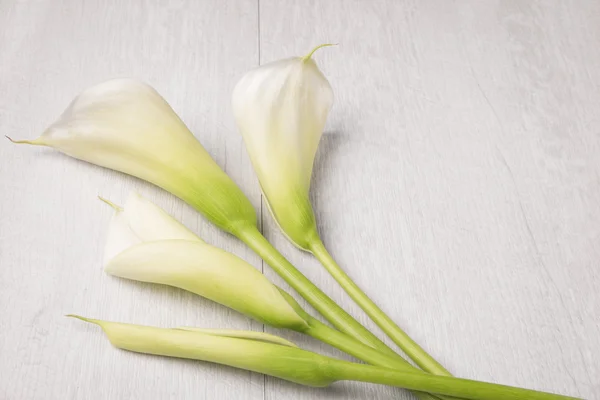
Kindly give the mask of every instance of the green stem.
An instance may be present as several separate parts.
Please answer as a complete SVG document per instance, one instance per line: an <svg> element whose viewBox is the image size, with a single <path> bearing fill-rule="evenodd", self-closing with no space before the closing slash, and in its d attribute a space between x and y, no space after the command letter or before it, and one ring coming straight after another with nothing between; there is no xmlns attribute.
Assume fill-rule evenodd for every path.
<svg viewBox="0 0 600 400"><path fill-rule="evenodd" d="M390 368L402 371L420 371L400 357L394 357L381 353L375 349L357 340L322 323L307 313L304 317L310 327L302 332L314 338L330 345L367 363L377 366ZM424 392L413 391L413 393L418 399L425 400L436 400L444 397L443 396L437 397L431 394Z"/></svg>
<svg viewBox="0 0 600 400"><path fill-rule="evenodd" d="M303 333L339 349L363 361L373 365L407 371L414 371L414 367L404 360L399 357L394 357L381 353L377 350L351 337L324 324L309 315L307 319L309 328L303 331Z"/></svg>
<svg viewBox="0 0 600 400"><path fill-rule="evenodd" d="M316 310L341 331L380 351L391 356L399 356L391 349L346 312L307 278L281 255L253 225L245 225L235 232L237 237L243 241L251 248L300 295Z"/></svg>
<svg viewBox="0 0 600 400"><path fill-rule="evenodd" d="M398 326L363 292L341 268L330 255L320 239L317 237L310 245L309 249L346 292L385 333L389 337L420 367L427 372L438 375L451 376L450 372L434 359Z"/></svg>
<svg viewBox="0 0 600 400"><path fill-rule="evenodd" d="M253 225L247 225L235 232L236 236L252 249L299 294L314 308L339 330L356 340L356 342L347 341L336 335L337 339L342 341L336 344L328 343L361 359L357 354L381 361L385 359L389 362L391 357L397 360L393 368L398 368L400 363L411 365L386 345L346 312L299 271L281 255ZM359 349L352 347L361 342L378 351L378 355L371 353L367 355L364 347ZM436 399L427 393L418 393L417 397L423 400ZM328 334L333 335L334 330ZM324 333L323 328L319 332ZM371 362L364 359L362 361Z"/></svg>
<svg viewBox="0 0 600 400"><path fill-rule="evenodd" d="M407 389L458 397L466 399L481 400L577 400L577 398L547 393L507 386L451 377L431 375L423 372L410 372L393 370L385 368L369 366L336 360L322 367L337 380L353 380L401 387Z"/></svg>

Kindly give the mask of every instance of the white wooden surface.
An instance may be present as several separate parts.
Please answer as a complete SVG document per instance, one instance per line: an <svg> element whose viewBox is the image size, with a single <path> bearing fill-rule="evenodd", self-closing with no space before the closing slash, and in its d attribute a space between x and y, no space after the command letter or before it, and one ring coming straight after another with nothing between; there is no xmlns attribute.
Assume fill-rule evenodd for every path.
<svg viewBox="0 0 600 400"><path fill-rule="evenodd" d="M232 87L243 72L261 62L302 54L320 42L340 42L339 47L320 50L316 57L335 89L336 101L318 156L313 185L313 198L324 240L337 259L385 311L456 375L600 400L600 84L600 3L594 0L563 1L437 0L315 1L269 0L200 1L0 0L0 134L21 138L37 136L82 88L112 77L133 76L149 81L163 94L223 168L232 176L258 208L266 236L318 285L369 327L374 327L316 262L284 241L261 202L257 184L228 106ZM111 211L95 199L97 193L120 202L132 188L141 191L210 242L244 257L280 285L278 277L242 244L212 227L180 200L142 181L74 160L45 149L19 147L0 140L0 399L409 399L404 390L343 382L326 389L310 389L257 374L209 364L132 354L113 349L97 329L63 317L67 313L146 324L271 329L180 290L122 281L105 275L100 267L103 241ZM345 357L328 347L289 332L276 332L306 347L329 355Z"/></svg>

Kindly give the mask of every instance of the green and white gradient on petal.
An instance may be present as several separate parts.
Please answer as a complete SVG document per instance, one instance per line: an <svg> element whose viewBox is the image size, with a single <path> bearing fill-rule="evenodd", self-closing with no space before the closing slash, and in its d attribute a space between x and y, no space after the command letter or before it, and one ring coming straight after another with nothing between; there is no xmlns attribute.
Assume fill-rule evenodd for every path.
<svg viewBox="0 0 600 400"><path fill-rule="evenodd" d="M216 330L197 331L180 329L172 329L96 320L73 315L68 315L100 326L113 346L126 350L141 353L213 362L262 373L305 385L320 387L326 386L336 380L319 366L328 359L315 353L309 352L287 344L275 343L251 337L258 332L237 331L237 336L225 335Z"/></svg>
<svg viewBox="0 0 600 400"><path fill-rule="evenodd" d="M305 250L316 234L316 224L309 196L310 183L315 156L328 114L333 104L333 92L329 83L312 58L315 49L306 56L290 58L269 63L247 72L237 84L232 95L232 104L234 115L270 211L286 236L298 247Z"/></svg>
<svg viewBox="0 0 600 400"><path fill-rule="evenodd" d="M238 187L216 163L162 96L148 84L132 79L117 79L104 82L85 90L75 98L61 116L39 138L32 140L20 140L12 142L52 147L72 157L134 176L152 183L174 194L199 210L212 222L224 230L232 232L240 225L256 224L256 216L254 208Z"/></svg>
<svg viewBox="0 0 600 400"><path fill-rule="evenodd" d="M111 275L138 281L168 285L186 290L231 308L257 320L275 327L300 330L306 327L306 322L292 307L275 286L259 271L239 257L204 242L181 224L157 206L135 193L129 196L124 208L107 201L116 210L109 227L105 251L105 271Z"/></svg>

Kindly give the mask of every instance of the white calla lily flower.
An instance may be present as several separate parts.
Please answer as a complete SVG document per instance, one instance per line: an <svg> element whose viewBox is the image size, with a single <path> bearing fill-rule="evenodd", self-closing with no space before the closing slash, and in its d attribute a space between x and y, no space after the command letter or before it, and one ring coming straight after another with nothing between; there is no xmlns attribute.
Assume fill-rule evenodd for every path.
<svg viewBox="0 0 600 400"><path fill-rule="evenodd" d="M243 224L255 225L256 217L253 206L237 186L215 162L161 95L149 85L133 79L115 79L91 87L76 97L60 117L38 139L12 142L52 147L72 157L129 174L150 182L178 196L199 210L216 225L230 233Z"/></svg>
<svg viewBox="0 0 600 400"><path fill-rule="evenodd" d="M204 242L181 224L153 203L134 193L130 195L123 208L108 202L116 210L109 227L105 251L105 272L111 275L138 281L163 284L180 288L217 302L274 327L302 330L307 326L305 321L294 309L276 287L264 275L245 261L232 254Z"/></svg>
<svg viewBox="0 0 600 400"><path fill-rule="evenodd" d="M307 251L316 233L315 218L309 198L309 191L314 159L327 117L333 103L332 88L311 57L315 50L326 45L322 45L313 50L309 55L277 61L259 67L245 74L236 86L232 96L232 107L238 127L242 135L268 205L271 212L282 230L295 245Z"/></svg>

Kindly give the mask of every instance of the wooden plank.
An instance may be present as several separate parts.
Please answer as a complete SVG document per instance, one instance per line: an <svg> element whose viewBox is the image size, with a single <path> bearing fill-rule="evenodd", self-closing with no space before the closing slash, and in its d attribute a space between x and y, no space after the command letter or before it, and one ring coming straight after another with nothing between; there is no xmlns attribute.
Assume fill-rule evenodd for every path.
<svg viewBox="0 0 600 400"><path fill-rule="evenodd" d="M213 244L238 253L260 268L260 260L236 241L211 226L183 202L157 188L130 177L73 160L48 149L17 147L4 140L0 141L0 353L0 399L166 399L170 398L243 399L263 399L263 376L216 365L126 353L112 348L97 328L63 317L67 312L126 322L166 326L188 325L262 330L262 326L230 310L176 289L121 280L104 275L101 265L102 250L111 210L95 198L99 194L122 203L131 189L139 190ZM113 77L133 76L151 83L168 101L221 165L237 180L258 208L261 200L241 140L234 127L230 109L230 93L238 76L257 63L257 9L255 0L215 1L47 1L3 1L0 5L0 133L19 138L35 137L62 112L74 96L86 87Z"/></svg>
<svg viewBox="0 0 600 400"><path fill-rule="evenodd" d="M414 338L457 375L596 399L600 391L600 362L593 357L600 349L599 253L600 249L599 120L600 7L598 2L527 1L326 1L260 0L260 62L303 54L319 43L338 42L340 47L321 49L315 57L334 88L336 100L320 150L314 174L312 193L322 235L332 253L364 290ZM327 391L301 388L267 378L267 399L380 399L403 398L394 390L359 384L339 384ZM302 255L285 240L269 217L265 218L265 233L303 272L368 326L374 327L311 256ZM336 353L309 340L299 340L304 346L335 355ZM267 267L264 273L281 283Z"/></svg>

